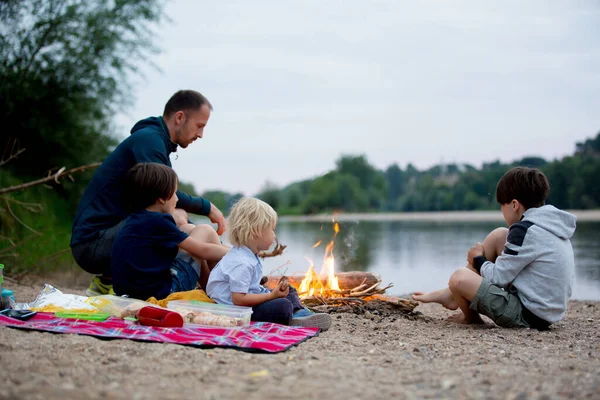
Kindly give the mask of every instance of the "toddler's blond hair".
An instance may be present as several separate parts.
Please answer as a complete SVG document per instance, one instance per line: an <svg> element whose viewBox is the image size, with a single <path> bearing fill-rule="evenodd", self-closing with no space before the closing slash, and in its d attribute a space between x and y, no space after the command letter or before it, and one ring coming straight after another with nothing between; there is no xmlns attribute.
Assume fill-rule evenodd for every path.
<svg viewBox="0 0 600 400"><path fill-rule="evenodd" d="M242 197L232 208L228 220L229 239L232 244L239 247L248 245L250 241L258 237L265 229L273 227L277 220L277 214L273 208L265 202L259 199L251 197Z"/></svg>

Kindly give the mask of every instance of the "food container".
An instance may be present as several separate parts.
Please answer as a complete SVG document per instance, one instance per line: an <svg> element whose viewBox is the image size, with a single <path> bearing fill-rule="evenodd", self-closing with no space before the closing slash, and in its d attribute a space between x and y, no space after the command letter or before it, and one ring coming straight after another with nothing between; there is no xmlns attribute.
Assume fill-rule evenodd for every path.
<svg viewBox="0 0 600 400"><path fill-rule="evenodd" d="M89 297L89 304L95 307L101 312L109 314L122 319L129 317L130 318L135 318L137 312L142 308L146 306L152 306L158 308L162 308L158 306L141 300L130 298L111 295L102 295L102 296Z"/></svg>
<svg viewBox="0 0 600 400"><path fill-rule="evenodd" d="M167 303L167 308L179 312L184 318L184 322L200 325L231 327L238 327L249 326L252 312L252 307L234 306L188 300L174 300Z"/></svg>

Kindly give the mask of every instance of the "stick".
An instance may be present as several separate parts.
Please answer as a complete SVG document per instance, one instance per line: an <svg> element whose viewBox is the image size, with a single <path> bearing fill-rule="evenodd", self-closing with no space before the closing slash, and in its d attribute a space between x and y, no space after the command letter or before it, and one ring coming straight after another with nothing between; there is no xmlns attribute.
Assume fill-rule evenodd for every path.
<svg viewBox="0 0 600 400"><path fill-rule="evenodd" d="M76 172L81 172L88 169L97 167L101 165L101 162L99 162L90 164L67 170L63 167L53 174L48 176L48 177L22 184L8 187L0 189L0 195L21 190L40 184L52 181L59 183L58 179L66 175Z"/></svg>

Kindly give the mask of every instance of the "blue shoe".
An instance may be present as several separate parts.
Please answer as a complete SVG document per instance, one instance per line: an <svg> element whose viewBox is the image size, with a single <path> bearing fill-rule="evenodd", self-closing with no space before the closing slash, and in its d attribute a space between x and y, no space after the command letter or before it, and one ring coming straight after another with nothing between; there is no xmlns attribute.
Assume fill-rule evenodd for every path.
<svg viewBox="0 0 600 400"><path fill-rule="evenodd" d="M296 318L307 317L313 315L314 313L305 307L304 308L299 310L293 314L292 318Z"/></svg>

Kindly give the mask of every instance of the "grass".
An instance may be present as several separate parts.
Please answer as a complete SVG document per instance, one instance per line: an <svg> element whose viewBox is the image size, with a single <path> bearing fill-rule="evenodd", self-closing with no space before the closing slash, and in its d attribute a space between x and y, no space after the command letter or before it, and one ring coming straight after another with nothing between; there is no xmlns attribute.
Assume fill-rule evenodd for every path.
<svg viewBox="0 0 600 400"><path fill-rule="evenodd" d="M0 196L0 262L5 265L5 273L10 276L26 272L38 274L72 268L75 264L71 255L69 245L71 234L71 227L74 211L69 200L64 200L54 189L41 185L21 191L10 193ZM7 187L20 182L3 172L0 187Z"/></svg>

